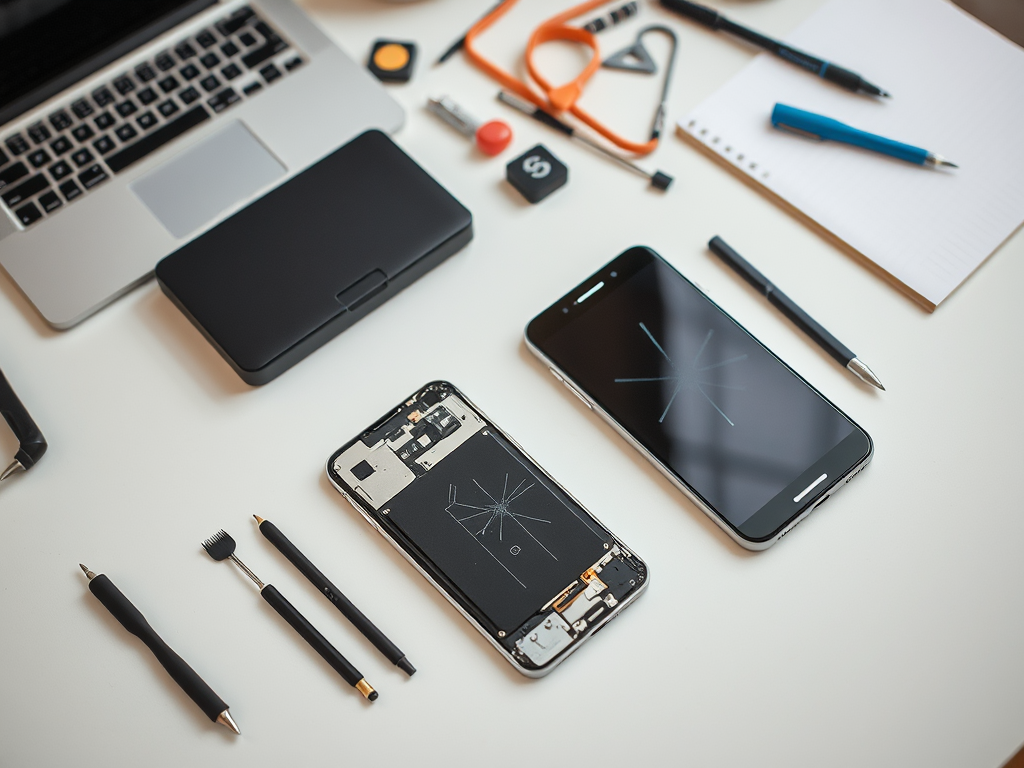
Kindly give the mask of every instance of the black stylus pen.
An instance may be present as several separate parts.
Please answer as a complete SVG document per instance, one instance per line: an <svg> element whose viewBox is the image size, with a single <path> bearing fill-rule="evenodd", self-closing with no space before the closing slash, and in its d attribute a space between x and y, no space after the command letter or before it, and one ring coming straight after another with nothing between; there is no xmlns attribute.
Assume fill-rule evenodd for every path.
<svg viewBox="0 0 1024 768"><path fill-rule="evenodd" d="M259 530L323 595L390 661L411 676L416 672L415 668L407 659L404 653L355 606L274 524L254 514Z"/></svg>
<svg viewBox="0 0 1024 768"><path fill-rule="evenodd" d="M862 92L875 96L891 97L889 93L866 81L859 75L829 62L818 58L731 21L713 9L684 0L660 0L663 6L716 31L720 30L732 34L757 46L818 76L853 92Z"/></svg>
<svg viewBox="0 0 1024 768"><path fill-rule="evenodd" d="M812 318L785 294L719 237L715 236L708 244L710 250L755 288L764 294L768 300L838 362L865 382L884 391L884 386L868 366L858 359L855 354Z"/></svg>
<svg viewBox="0 0 1024 768"><path fill-rule="evenodd" d="M162 640L142 614L104 574L97 575L85 566L79 564L89 581L90 590L116 619L132 634L138 637L150 649L172 678L182 689L212 721L223 725L236 734L241 734L229 712L228 706L191 667Z"/></svg>

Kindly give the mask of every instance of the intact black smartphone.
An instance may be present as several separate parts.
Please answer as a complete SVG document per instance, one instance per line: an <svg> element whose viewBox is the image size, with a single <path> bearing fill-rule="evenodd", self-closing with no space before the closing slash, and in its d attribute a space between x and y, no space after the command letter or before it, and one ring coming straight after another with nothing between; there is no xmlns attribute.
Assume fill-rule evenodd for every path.
<svg viewBox="0 0 1024 768"><path fill-rule="evenodd" d="M771 546L865 467L872 457L873 443L868 434L649 247L634 247L624 252L531 321L526 330L526 344L566 386L627 439L742 547L757 550Z"/></svg>

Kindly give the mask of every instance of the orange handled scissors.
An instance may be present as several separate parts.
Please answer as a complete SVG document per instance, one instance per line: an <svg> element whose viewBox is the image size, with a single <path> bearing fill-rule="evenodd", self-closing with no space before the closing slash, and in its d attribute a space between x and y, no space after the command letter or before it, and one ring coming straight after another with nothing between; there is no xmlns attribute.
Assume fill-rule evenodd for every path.
<svg viewBox="0 0 1024 768"><path fill-rule="evenodd" d="M512 8L519 0L506 0L475 24L465 36L464 52L475 65L504 87L546 111L569 113L600 135L623 150L640 155L650 154L658 145L664 116L665 101L675 55L675 45L667 70L660 104L656 113L651 139L642 143L634 142L618 135L580 107L577 103L586 84L600 66L601 60L596 36L584 28L569 26L567 22L611 1L609 0L587 0L543 22L530 36L525 53L527 70L544 94L539 94L526 83L487 60L475 47L475 39ZM590 60L577 77L564 85L554 86L537 70L533 60L534 51L539 45L552 41L566 41L588 46L592 52Z"/></svg>

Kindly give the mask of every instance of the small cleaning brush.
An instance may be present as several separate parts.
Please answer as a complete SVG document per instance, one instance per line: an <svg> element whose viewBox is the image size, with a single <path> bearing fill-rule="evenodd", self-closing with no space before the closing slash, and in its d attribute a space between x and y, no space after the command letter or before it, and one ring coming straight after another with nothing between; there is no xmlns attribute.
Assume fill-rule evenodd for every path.
<svg viewBox="0 0 1024 768"><path fill-rule="evenodd" d="M376 700L379 694L370 686L362 675L273 585L263 583L234 553L236 545L232 537L221 529L216 535L203 542L204 549L214 560L221 561L229 559L245 573L258 587L262 596L293 628L315 650L350 684L370 701Z"/></svg>

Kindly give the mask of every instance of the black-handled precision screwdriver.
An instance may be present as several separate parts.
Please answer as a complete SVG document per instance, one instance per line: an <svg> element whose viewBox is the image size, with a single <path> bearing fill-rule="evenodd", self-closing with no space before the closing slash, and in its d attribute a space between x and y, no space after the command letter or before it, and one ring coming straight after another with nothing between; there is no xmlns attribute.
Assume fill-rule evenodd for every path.
<svg viewBox="0 0 1024 768"><path fill-rule="evenodd" d="M259 531L383 654L390 661L411 676L416 671L403 652L380 630L311 562L273 523L254 514Z"/></svg>
<svg viewBox="0 0 1024 768"><path fill-rule="evenodd" d="M375 701L379 695L352 664L272 585L263 583L234 553L236 544L233 538L222 530L214 536L203 542L203 547L213 559L220 561L229 559L253 581L259 589L262 596L322 658L369 701Z"/></svg>
<svg viewBox="0 0 1024 768"><path fill-rule="evenodd" d="M148 622L144 616L104 574L97 575L84 565L79 564L89 581L89 589L111 614L132 634L139 638L151 651L172 678L181 688L211 720L228 728L236 734L241 734L229 712L228 706L192 668L165 643Z"/></svg>
<svg viewBox="0 0 1024 768"><path fill-rule="evenodd" d="M47 449L47 443L41 432L0 370L0 412L20 442L19 449L12 463L0 472L0 482L18 471L27 471L40 459Z"/></svg>

